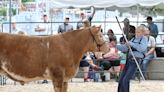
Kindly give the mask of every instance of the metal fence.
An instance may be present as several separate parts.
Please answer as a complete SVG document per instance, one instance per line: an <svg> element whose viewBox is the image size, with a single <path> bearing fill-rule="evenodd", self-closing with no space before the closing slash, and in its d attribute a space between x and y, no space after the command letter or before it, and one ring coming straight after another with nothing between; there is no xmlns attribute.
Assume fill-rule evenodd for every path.
<svg viewBox="0 0 164 92"><path fill-rule="evenodd" d="M33 34L34 30L37 24L44 23L42 22L17 22L17 25L24 27L23 29L28 30L30 34L30 35L35 35L35 33ZM106 26L102 27L104 35L106 35L107 32L106 32L109 27L106 27L111 24L113 25L113 24L117 26L118 26L117 22L115 21L105 21L107 22L101 21L94 21L93 24L100 25L98 24L102 24ZM50 34L48 35L56 34L55 30L56 31L57 31L58 25L64 23L62 22L48 22L48 25L50 25L50 29L47 31L50 31ZM7 80L9 79L5 76L3 75L0 75L0 85L5 85ZM4 27L9 28L9 23L5 22L7 23L2 23L2 32L7 32L10 33L10 32L8 29L7 31L4 29L6 28ZM164 71L148 71L148 73L164 73ZM115 35L118 35L116 36L120 37L123 35L116 32L115 30L120 30L119 27L118 29L114 29L114 31L115 32L117 33ZM73 24L74 28L75 30L76 28L76 23L78 22L71 22L69 23ZM162 27L161 31L164 32L164 22L156 22L159 23L163 24L163 29ZM133 24L133 22L135 23L139 23L141 24L146 22L136 22L132 21ZM159 47L162 45L164 45L164 43L157 43L157 45L161 45ZM164 34L159 34L159 36L164 36ZM97 73L103 72L105 71L97 71ZM79 71L79 73L84 73L83 71ZM164 39L160 39L163 40L164 40ZM33 32L31 32L32 30Z"/></svg>

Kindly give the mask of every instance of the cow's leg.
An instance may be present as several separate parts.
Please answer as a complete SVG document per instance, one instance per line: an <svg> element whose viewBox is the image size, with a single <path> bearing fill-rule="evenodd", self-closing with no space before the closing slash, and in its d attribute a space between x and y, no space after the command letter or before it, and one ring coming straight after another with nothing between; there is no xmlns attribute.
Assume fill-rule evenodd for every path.
<svg viewBox="0 0 164 92"><path fill-rule="evenodd" d="M54 81L53 79L53 84L55 92L63 92L63 84L65 84L61 81Z"/></svg>
<svg viewBox="0 0 164 92"><path fill-rule="evenodd" d="M63 69L59 67L60 68L54 68L56 69L52 68L50 69L51 73L51 76L54 88L55 92L63 92L64 78L64 74Z"/></svg>
<svg viewBox="0 0 164 92"><path fill-rule="evenodd" d="M63 92L67 92L68 84L68 82L64 82L63 88Z"/></svg>
<svg viewBox="0 0 164 92"><path fill-rule="evenodd" d="M60 80L54 80L53 83L55 92L67 92L68 84L68 82L64 82Z"/></svg>

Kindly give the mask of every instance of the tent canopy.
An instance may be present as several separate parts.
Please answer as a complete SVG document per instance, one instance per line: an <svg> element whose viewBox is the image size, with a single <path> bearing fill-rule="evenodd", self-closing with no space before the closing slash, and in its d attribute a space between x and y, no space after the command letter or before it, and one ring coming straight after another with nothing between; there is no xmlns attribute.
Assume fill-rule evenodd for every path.
<svg viewBox="0 0 164 92"><path fill-rule="evenodd" d="M106 8L106 10L116 10L116 9L120 11L121 12L129 12L135 14L137 13L136 10L141 13L145 15L150 15L150 14L154 16L158 15L162 15L163 17L164 13L164 0L52 0L53 2L53 3L50 1L51 2L50 5L51 8L90 8L88 7L93 6L98 9L104 8L102 9ZM122 8L123 7L125 8ZM140 8L137 8L138 7Z"/></svg>
<svg viewBox="0 0 164 92"><path fill-rule="evenodd" d="M114 6L121 7L128 7L133 6L138 4L142 6L152 6L162 3L164 3L164 0L54 0L54 2L52 3L55 8L64 8L72 6L73 7L82 8L92 6L96 6L94 7L101 8Z"/></svg>

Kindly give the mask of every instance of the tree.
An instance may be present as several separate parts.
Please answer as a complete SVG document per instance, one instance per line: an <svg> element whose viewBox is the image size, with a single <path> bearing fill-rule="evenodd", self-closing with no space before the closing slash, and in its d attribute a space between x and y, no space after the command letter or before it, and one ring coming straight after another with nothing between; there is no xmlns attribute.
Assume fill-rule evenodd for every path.
<svg viewBox="0 0 164 92"><path fill-rule="evenodd" d="M24 3L29 2L34 2L36 0L21 0L23 4Z"/></svg>

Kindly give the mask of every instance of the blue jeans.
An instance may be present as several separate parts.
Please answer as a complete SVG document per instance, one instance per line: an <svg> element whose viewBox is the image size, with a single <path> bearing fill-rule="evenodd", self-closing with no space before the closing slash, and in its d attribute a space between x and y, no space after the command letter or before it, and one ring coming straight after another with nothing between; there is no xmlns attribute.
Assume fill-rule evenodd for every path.
<svg viewBox="0 0 164 92"><path fill-rule="evenodd" d="M142 69L144 77L147 78L147 69L148 65L150 62L150 60L154 58L154 54L150 54L146 57L145 57L142 63L141 69Z"/></svg>
<svg viewBox="0 0 164 92"><path fill-rule="evenodd" d="M124 68L124 69L121 74L119 80L118 88L118 92L129 92L130 88L130 80L134 74L137 69L137 66L134 60L132 59L128 59ZM140 63L141 59L140 58L140 62L139 60L136 61L139 61Z"/></svg>

